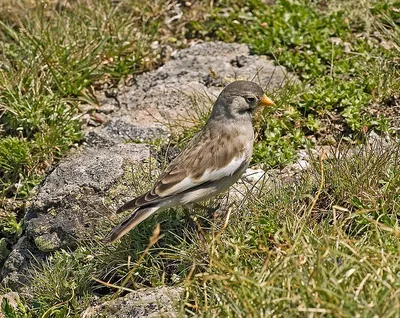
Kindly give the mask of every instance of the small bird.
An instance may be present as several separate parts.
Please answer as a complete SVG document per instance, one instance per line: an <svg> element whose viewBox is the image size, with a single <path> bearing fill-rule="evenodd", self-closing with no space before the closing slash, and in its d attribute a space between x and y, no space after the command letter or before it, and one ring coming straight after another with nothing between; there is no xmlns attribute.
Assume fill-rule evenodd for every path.
<svg viewBox="0 0 400 318"><path fill-rule="evenodd" d="M111 231L103 241L108 242L114 242L154 213L172 207L204 201L225 191L239 179L248 166L252 156L253 150L254 135L252 121L252 117L256 109L260 106L270 106L274 105L273 101L266 96L263 90L258 84L248 81L235 81L224 88L218 97L213 107L210 117L202 129L186 146L182 151L167 167L150 191L126 203L118 209L117 213L132 209L134 211Z"/></svg>

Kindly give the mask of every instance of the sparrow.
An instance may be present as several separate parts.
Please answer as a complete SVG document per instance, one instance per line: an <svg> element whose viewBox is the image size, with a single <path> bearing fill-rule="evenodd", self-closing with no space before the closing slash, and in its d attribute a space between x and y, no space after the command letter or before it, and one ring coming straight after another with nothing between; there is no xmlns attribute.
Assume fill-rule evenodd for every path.
<svg viewBox="0 0 400 318"><path fill-rule="evenodd" d="M254 137L252 118L258 106L270 106L274 105L273 101L266 96L263 90L258 84L248 81L235 81L225 87L214 104L208 120L202 128L185 147L182 151L167 167L153 186L150 191L126 203L118 209L117 214L131 209L134 211L119 224L113 228L103 241L107 243L114 242L156 212L177 206L183 206L207 200L225 191L239 179L248 166L252 157Z"/></svg>

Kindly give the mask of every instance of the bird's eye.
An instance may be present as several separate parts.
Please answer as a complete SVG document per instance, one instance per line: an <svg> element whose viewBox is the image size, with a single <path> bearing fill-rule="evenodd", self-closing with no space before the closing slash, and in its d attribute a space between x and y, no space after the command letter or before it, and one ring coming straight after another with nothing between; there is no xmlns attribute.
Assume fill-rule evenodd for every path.
<svg viewBox="0 0 400 318"><path fill-rule="evenodd" d="M246 102L249 103L255 103L256 102L256 98L254 97L249 97L245 98Z"/></svg>

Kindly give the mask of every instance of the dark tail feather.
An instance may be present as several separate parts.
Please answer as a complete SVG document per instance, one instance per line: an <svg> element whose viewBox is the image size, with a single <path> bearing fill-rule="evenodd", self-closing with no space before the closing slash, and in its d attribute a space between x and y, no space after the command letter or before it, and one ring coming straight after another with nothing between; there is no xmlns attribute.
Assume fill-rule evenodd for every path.
<svg viewBox="0 0 400 318"><path fill-rule="evenodd" d="M149 207L145 208L139 208L132 213L126 218L118 225L112 229L112 231L102 240L106 243L111 243L117 240L132 229L137 225L146 219L154 213L160 208L157 207ZM118 211L124 208L129 202L121 207Z"/></svg>
<svg viewBox="0 0 400 318"><path fill-rule="evenodd" d="M117 209L116 213L118 214L131 209L137 208L136 201L136 199L132 200L127 202L123 205Z"/></svg>

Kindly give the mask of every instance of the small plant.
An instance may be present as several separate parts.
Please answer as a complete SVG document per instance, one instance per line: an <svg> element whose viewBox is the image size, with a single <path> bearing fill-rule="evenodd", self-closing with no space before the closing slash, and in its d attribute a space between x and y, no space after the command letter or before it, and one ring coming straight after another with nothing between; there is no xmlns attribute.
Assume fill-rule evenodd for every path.
<svg viewBox="0 0 400 318"><path fill-rule="evenodd" d="M12 238L18 238L22 233L22 229L21 222L18 222L15 216L11 214L1 218L0 221L0 233L1 233L3 237Z"/></svg>
<svg viewBox="0 0 400 318"><path fill-rule="evenodd" d="M32 282L32 289L34 293L33 299L30 305L32 312L42 317L65 317L79 312L89 304L92 280L91 282L91 277L93 270L90 254L85 249L81 248L73 253L62 250L53 255L44 262L37 265L30 271L30 279Z"/></svg>
<svg viewBox="0 0 400 318"><path fill-rule="evenodd" d="M26 305L19 297L15 299L16 304L17 306L15 307L12 305L7 297L3 297L2 301L0 305L0 314L3 314L5 318L25 318L30 317L28 313L28 311Z"/></svg>

